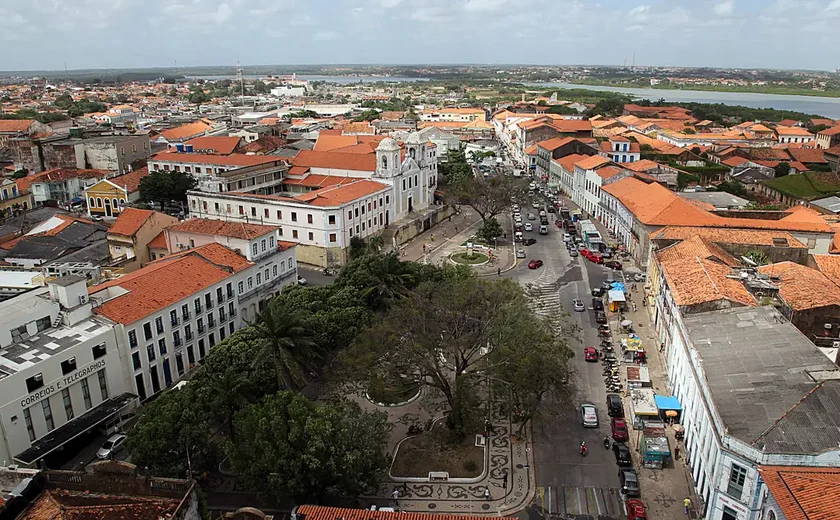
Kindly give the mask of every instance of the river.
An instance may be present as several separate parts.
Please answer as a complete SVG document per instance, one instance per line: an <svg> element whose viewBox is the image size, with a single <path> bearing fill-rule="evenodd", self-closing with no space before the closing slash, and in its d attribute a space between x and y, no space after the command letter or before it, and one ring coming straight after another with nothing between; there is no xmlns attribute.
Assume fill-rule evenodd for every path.
<svg viewBox="0 0 840 520"><path fill-rule="evenodd" d="M840 98L771 94L706 91L640 88L631 88L582 85L558 82L534 83L530 82L523 85L539 87L570 89L582 89L614 92L626 94L636 97L655 101L661 99L671 102L723 103L729 105L740 105L755 108L769 108L801 112L807 114L815 114L834 119L840 119Z"/></svg>
<svg viewBox="0 0 840 520"><path fill-rule="evenodd" d="M350 76L314 75L298 74L295 78L308 81L322 81L342 84L386 82L393 83L420 82L429 81L429 78L416 78L400 77L378 76ZM199 79L213 81L228 79L232 80L237 77L234 75L218 75L190 76L188 75L184 77L190 80ZM248 79L265 79L268 75L243 74L243 78Z"/></svg>

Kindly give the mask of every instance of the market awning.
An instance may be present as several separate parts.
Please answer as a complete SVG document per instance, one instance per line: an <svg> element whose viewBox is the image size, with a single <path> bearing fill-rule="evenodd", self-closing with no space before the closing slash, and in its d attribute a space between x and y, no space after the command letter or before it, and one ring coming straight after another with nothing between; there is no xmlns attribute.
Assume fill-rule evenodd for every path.
<svg viewBox="0 0 840 520"><path fill-rule="evenodd" d="M674 410L678 411L683 410L678 400L675 396L667 396L655 395L655 402L657 406L660 410Z"/></svg>
<svg viewBox="0 0 840 520"><path fill-rule="evenodd" d="M125 393L119 396L109 399L84 414L57 428L31 445L28 449L15 456L14 460L22 464L31 465L70 441L92 429L113 416L138 396L130 393Z"/></svg>
<svg viewBox="0 0 840 520"><path fill-rule="evenodd" d="M609 300L612 304L612 302L626 302L625 296L623 291L619 290L610 290L608 293Z"/></svg>

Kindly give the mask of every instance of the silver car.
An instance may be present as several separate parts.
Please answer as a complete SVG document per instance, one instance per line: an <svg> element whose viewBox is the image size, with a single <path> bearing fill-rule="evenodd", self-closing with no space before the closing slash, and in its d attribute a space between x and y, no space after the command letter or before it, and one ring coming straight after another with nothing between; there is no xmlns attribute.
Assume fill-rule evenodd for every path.
<svg viewBox="0 0 840 520"><path fill-rule="evenodd" d="M115 434L107 439L96 453L98 459L105 460L113 458L122 448L122 446L127 436L123 434Z"/></svg>
<svg viewBox="0 0 840 520"><path fill-rule="evenodd" d="M580 411L581 415L582 425L587 428L598 428L598 421L597 410L594 405L588 403L580 404Z"/></svg>
<svg viewBox="0 0 840 520"><path fill-rule="evenodd" d="M526 254L524 249L518 249L516 252L516 257L519 258L526 258Z"/></svg>
<svg viewBox="0 0 840 520"><path fill-rule="evenodd" d="M582 312L585 310L585 306L582 300L578 299L574 299L573 301L573 305L574 311L578 312Z"/></svg>

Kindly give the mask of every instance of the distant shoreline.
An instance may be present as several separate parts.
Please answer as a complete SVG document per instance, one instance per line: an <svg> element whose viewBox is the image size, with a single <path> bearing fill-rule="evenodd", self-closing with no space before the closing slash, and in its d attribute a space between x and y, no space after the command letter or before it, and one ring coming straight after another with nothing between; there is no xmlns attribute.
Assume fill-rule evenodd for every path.
<svg viewBox="0 0 840 520"><path fill-rule="evenodd" d="M700 85L678 86L673 84L643 85L630 85L601 81L579 81L571 80L564 83L585 86L596 86L633 89L674 90L705 92L720 92L783 95L792 95L822 98L840 98L840 91L815 91L810 89L775 87L748 86L710 85Z"/></svg>

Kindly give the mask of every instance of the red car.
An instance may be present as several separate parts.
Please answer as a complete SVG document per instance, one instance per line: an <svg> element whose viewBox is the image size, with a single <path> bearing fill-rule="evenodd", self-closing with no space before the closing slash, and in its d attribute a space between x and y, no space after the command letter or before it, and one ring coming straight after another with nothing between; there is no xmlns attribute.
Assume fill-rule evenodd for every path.
<svg viewBox="0 0 840 520"><path fill-rule="evenodd" d="M630 499L626 501L628 520L647 520L646 512L646 508L644 504L641 500L637 499Z"/></svg>
<svg viewBox="0 0 840 520"><path fill-rule="evenodd" d="M593 253L589 250L585 248L583 248L579 250L579 253L586 258L590 258L590 257Z"/></svg>
<svg viewBox="0 0 840 520"><path fill-rule="evenodd" d="M597 264L603 264L604 262L603 258L600 253L590 253L590 254L587 258L591 261Z"/></svg>
<svg viewBox="0 0 840 520"><path fill-rule="evenodd" d="M598 353L595 347L585 347L584 351L585 361L590 362L597 362L599 358Z"/></svg>
<svg viewBox="0 0 840 520"><path fill-rule="evenodd" d="M605 262L604 261L604 266L610 268L614 270L622 270L623 267L621 263L615 260L610 260Z"/></svg>
<svg viewBox="0 0 840 520"><path fill-rule="evenodd" d="M528 268L531 269L536 269L543 266L543 261L538 259L532 259L528 264Z"/></svg>
<svg viewBox="0 0 840 520"><path fill-rule="evenodd" d="M615 441L622 442L629 440L629 434L625 420L620 418L611 418L611 428L612 436Z"/></svg>

